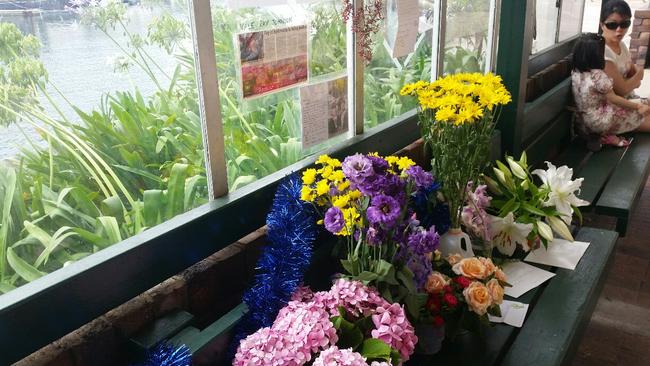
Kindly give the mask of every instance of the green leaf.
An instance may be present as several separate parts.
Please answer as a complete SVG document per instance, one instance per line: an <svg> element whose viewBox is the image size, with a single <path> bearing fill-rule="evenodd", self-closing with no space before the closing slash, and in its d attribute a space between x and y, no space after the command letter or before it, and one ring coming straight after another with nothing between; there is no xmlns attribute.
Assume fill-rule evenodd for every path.
<svg viewBox="0 0 650 366"><path fill-rule="evenodd" d="M143 213L144 217L145 225L150 227L155 225L161 222L161 217L164 205L164 195L162 190L147 190L143 192L143 200L144 206Z"/></svg>
<svg viewBox="0 0 650 366"><path fill-rule="evenodd" d="M356 279L365 283L367 283L366 284L379 278L379 275L375 273L368 271L363 271L357 276L355 276Z"/></svg>
<svg viewBox="0 0 650 366"><path fill-rule="evenodd" d="M101 210L103 215L107 216L122 217L124 213L124 207L121 200L118 196L112 196L105 199L101 202Z"/></svg>
<svg viewBox="0 0 650 366"><path fill-rule="evenodd" d="M363 342L361 347L360 354L368 359L373 360L382 360L389 361L391 357L391 347L383 341L375 338L368 338Z"/></svg>
<svg viewBox="0 0 650 366"><path fill-rule="evenodd" d="M29 282L33 281L45 275L46 273L40 271L26 262L22 259L14 252L13 248L9 247L7 250L7 260L9 264L20 277Z"/></svg>
<svg viewBox="0 0 650 366"><path fill-rule="evenodd" d="M542 217L546 215L547 214L543 211L527 203L522 203L521 206L523 209L531 213Z"/></svg>
<svg viewBox="0 0 650 366"><path fill-rule="evenodd" d="M107 216L101 216L97 218L97 225L98 235L99 235L107 239L110 244L113 244L121 241L122 239L119 227L117 220L113 217Z"/></svg>
<svg viewBox="0 0 650 366"><path fill-rule="evenodd" d="M417 291L415 287L414 279L414 275L412 271L406 266L403 266L400 271L398 271L396 275L398 280L406 287L410 294L411 293L416 293Z"/></svg>
<svg viewBox="0 0 650 366"><path fill-rule="evenodd" d="M165 218L169 219L185 211L184 210L185 181L188 170L188 165L186 164L177 163L172 166L167 188L167 202Z"/></svg>
<svg viewBox="0 0 650 366"><path fill-rule="evenodd" d="M364 336L360 329L352 323L341 317L337 321L339 325L337 333L339 340L336 345L343 348L349 348L356 349L363 341Z"/></svg>

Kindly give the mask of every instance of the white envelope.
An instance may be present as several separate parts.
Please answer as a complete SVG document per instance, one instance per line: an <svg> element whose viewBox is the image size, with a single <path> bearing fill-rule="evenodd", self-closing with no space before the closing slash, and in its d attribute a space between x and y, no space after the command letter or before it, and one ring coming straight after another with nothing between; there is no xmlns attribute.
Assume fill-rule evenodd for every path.
<svg viewBox="0 0 650 366"><path fill-rule="evenodd" d="M507 277L507 282L513 286L511 287L505 287L505 294L517 298L532 289L537 287L555 275L554 273L540 269L540 268L521 262L509 262L502 266L502 268Z"/></svg>
<svg viewBox="0 0 650 366"><path fill-rule="evenodd" d="M524 260L528 262L537 263L574 270L578 263L589 246L589 242L582 242L576 241L572 242L562 239L555 239L548 244L548 248L541 247L535 250L530 252Z"/></svg>
<svg viewBox="0 0 650 366"><path fill-rule="evenodd" d="M491 316L493 315L488 315L489 321L496 323L504 323L516 327L522 327L529 305L523 303L506 300L500 305L501 313L502 317Z"/></svg>

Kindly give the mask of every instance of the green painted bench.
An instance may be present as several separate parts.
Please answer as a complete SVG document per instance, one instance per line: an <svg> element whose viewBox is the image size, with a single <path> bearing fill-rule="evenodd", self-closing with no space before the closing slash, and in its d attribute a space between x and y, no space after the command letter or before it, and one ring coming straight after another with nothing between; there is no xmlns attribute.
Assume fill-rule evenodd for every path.
<svg viewBox="0 0 650 366"><path fill-rule="evenodd" d="M566 79L533 101L525 104L524 111L523 146L526 150L530 161L534 165L541 166L545 159L561 165L565 164L573 168L575 177L583 177L584 181L579 197L592 203L586 210L594 210L598 214L615 217L617 221L616 229L622 236L626 235L628 222L646 182L650 168L650 134L644 133L629 134L633 141L628 148L605 147L599 151L593 152L588 149L585 141L573 135L571 130L572 120L572 112L567 108L572 102L570 78Z"/></svg>
<svg viewBox="0 0 650 366"><path fill-rule="evenodd" d="M613 257L612 253L618 236L617 232L584 227L576 235L577 240L586 241L591 243L575 271L542 267L556 272L556 276L545 284L515 300L531 304L523 328L517 328L499 324L487 328L483 340L462 335L453 342L446 342L442 352L430 358L414 357L407 365L533 365L548 366L565 364L572 356L594 308ZM187 324L188 317L173 314L164 319L158 320L156 324L166 323L166 326L154 326L134 341L142 346L151 345L165 338L175 344L186 344L195 355L207 351L221 355L221 364L228 364L226 346L230 337L230 331L247 310L245 304L241 304L204 329L199 329ZM327 279L330 272L324 272L323 278ZM178 326L170 326L174 321Z"/></svg>

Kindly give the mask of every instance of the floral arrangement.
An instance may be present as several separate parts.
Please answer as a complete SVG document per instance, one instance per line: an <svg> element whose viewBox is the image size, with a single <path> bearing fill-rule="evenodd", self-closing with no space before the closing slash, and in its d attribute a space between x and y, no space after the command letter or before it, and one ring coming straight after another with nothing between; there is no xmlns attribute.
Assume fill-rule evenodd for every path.
<svg viewBox="0 0 650 366"><path fill-rule="evenodd" d="M498 160L493 170L494 177L483 177L493 196L490 207L483 207L483 214L488 213L489 231L493 243L501 253L510 256L514 253L518 244L526 253L542 244L546 247L553 238L553 230L564 239L574 241L569 228L574 214L581 218L578 207L588 205L589 202L579 199L576 195L579 191L583 178L572 180L573 170L565 166L558 167L546 161L547 169L537 169L530 173L525 152L518 161L506 155L506 164ZM533 174L540 178L541 184L537 185L533 180ZM481 194L485 201L485 189Z"/></svg>
<svg viewBox="0 0 650 366"><path fill-rule="evenodd" d="M460 228L461 209L465 201L467 191L466 187L469 181L477 182L480 174L488 167L490 155L490 141L500 106L510 103L511 97L500 77L493 74L467 73L459 73L441 78L433 82L418 81L404 86L401 90L400 94L416 97L419 103L419 121L425 143L431 149L433 172L442 184L441 190L449 207L452 228Z"/></svg>
<svg viewBox="0 0 650 366"><path fill-rule="evenodd" d="M478 257L462 258L458 255L451 255L444 258L436 251L433 260L433 266L434 270L429 276L425 287L426 291L426 306L422 308L425 313L420 318L428 317L434 326L442 327L449 319L465 328L472 329L477 319L487 324L488 320L487 314L500 316L500 308L504 295L504 287L509 286L506 276L502 270L494 264L490 258Z"/></svg>
<svg viewBox="0 0 650 366"><path fill-rule="evenodd" d="M359 55L368 63L372 60L372 51L373 37L379 30L385 14L382 0L374 0L367 2L361 7L355 10L354 3L350 0L343 0L343 11L342 16L345 21L352 20L352 30L357 36L357 46Z"/></svg>
<svg viewBox="0 0 650 366"><path fill-rule="evenodd" d="M383 366L400 365L411 357L418 339L401 305L388 303L373 289L357 281L338 279L329 291L325 291L313 293L310 289L302 287L294 294L292 299L279 313L273 324L269 327L262 328L245 339L240 344L234 359L233 365L254 365L295 366L308 364L317 365Z"/></svg>
<svg viewBox="0 0 650 366"><path fill-rule="evenodd" d="M302 199L313 203L324 219L320 221L329 232L342 237L345 244L345 258L341 263L350 277L377 287L384 298L390 301L399 301L407 295L422 289L431 270L429 255L438 245L439 236L434 227L423 228L409 204L419 194L423 194L435 185L433 177L408 158L404 157L354 154L345 158L343 162L324 155L315 162L320 168L306 170L303 174Z"/></svg>

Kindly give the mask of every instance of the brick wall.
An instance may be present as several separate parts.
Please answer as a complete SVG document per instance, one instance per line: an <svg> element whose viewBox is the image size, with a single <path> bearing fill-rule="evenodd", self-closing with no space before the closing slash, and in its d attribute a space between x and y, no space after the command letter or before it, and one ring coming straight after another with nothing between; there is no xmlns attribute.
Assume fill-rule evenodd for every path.
<svg viewBox="0 0 650 366"><path fill-rule="evenodd" d="M650 38L650 10L636 10L634 14L634 18L631 35L630 50L632 62L644 69L646 62L646 60Z"/></svg>
<svg viewBox="0 0 650 366"><path fill-rule="evenodd" d="M18 366L80 366L84 365L103 366L128 365L130 358L128 339L142 330L155 320L164 316L175 310L185 310L194 316L196 326L202 328L213 322L241 302L241 296L253 278L255 264L265 241L266 228L261 228L182 272L54 342L46 346L14 365ZM430 169L430 161L425 152L421 139L399 151L397 155L408 156L425 169ZM221 350L217 349L211 354L196 355L195 364L214 364Z"/></svg>

